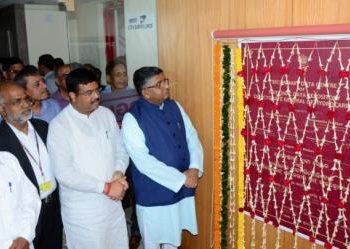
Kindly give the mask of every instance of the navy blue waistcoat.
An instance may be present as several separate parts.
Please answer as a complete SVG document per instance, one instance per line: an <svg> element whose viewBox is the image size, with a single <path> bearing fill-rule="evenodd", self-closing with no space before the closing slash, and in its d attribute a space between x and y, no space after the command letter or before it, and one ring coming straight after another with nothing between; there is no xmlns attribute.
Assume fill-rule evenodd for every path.
<svg viewBox="0 0 350 249"><path fill-rule="evenodd" d="M189 168L190 158L189 152L186 139L186 133L181 112L175 101L171 100L166 100L162 109L158 106L150 103L141 97L134 105L129 112L134 116L145 137L145 143L149 150L149 154L153 156L160 161L183 172ZM159 184L140 172L131 161L132 176L136 201L137 204L144 206L157 206L173 204L186 197L194 195L195 189L191 189L184 186L176 193Z"/></svg>

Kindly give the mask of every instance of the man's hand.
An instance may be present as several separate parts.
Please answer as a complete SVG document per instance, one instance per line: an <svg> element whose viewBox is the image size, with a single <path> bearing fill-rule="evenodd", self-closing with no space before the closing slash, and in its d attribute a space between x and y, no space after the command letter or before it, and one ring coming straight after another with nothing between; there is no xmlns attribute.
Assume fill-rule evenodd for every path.
<svg viewBox="0 0 350 249"><path fill-rule="evenodd" d="M29 249L29 242L25 239L21 237L17 237L19 238L15 239L9 249Z"/></svg>
<svg viewBox="0 0 350 249"><path fill-rule="evenodd" d="M120 178L124 177L124 174L120 171L118 170L114 172L112 177L111 182Z"/></svg>
<svg viewBox="0 0 350 249"><path fill-rule="evenodd" d="M198 183L198 169L191 168L185 171L184 172L184 173L186 176L185 186L189 188L196 188Z"/></svg>
<svg viewBox="0 0 350 249"><path fill-rule="evenodd" d="M119 178L109 183L111 185L107 194L111 199L116 200L122 200L124 196L126 191L128 188L128 184L126 180L126 177L119 177Z"/></svg>

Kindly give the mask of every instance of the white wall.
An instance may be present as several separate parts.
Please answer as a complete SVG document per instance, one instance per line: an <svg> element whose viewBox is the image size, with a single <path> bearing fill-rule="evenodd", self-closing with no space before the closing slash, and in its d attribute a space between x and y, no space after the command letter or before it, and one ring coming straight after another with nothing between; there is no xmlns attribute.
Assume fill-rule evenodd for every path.
<svg viewBox="0 0 350 249"><path fill-rule="evenodd" d="M27 35L29 63L37 66L37 62L40 55L48 53L55 57L59 57L66 61L69 59L67 32L66 12L59 10L58 6L48 5L43 5L25 4L25 18Z"/></svg>
<svg viewBox="0 0 350 249"><path fill-rule="evenodd" d="M100 69L102 72L102 83L106 82L104 73L106 64L104 27L103 20L103 11L104 1L87 1L81 0L76 2L76 10L68 14L69 20L68 22L69 26L69 32L70 58L70 62L89 63Z"/></svg>
<svg viewBox="0 0 350 249"><path fill-rule="evenodd" d="M128 67L129 85L133 87L132 78L135 70L143 66L158 66L158 50L157 37L156 0L124 0L125 21L126 53Z"/></svg>
<svg viewBox="0 0 350 249"><path fill-rule="evenodd" d="M76 0L76 8L75 12L68 13L68 19L70 58L70 62L90 63L99 68L102 72L102 83L105 83L105 68L106 64L105 45L105 36L103 20L103 8L105 3L111 1L105 0ZM156 0L124 0L125 32L126 55L128 67L129 86L133 87L132 78L134 71L142 66L158 66L158 60L157 29L156 12ZM142 21L141 15L145 17Z"/></svg>

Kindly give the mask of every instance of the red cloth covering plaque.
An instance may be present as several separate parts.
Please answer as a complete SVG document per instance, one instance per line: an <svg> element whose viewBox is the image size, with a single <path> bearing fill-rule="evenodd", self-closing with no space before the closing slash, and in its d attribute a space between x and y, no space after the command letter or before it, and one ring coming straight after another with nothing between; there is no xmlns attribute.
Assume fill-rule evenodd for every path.
<svg viewBox="0 0 350 249"><path fill-rule="evenodd" d="M350 168L350 92L349 79L350 57L350 41L346 40L333 41L296 41L253 43L242 43L243 74L245 84L245 109L246 127L243 133L246 139L245 190L245 209L252 217L259 216L276 227L284 226L294 233L300 233L306 235L312 243L318 240L323 241L326 247L335 246L344 249L350 242L350 206L349 202Z"/></svg>

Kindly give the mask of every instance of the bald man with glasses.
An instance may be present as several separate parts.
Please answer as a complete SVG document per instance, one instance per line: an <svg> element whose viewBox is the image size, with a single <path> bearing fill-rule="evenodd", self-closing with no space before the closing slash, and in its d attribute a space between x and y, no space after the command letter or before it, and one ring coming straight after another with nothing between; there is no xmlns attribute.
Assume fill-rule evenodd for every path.
<svg viewBox="0 0 350 249"><path fill-rule="evenodd" d="M58 193L57 184L53 174L49 157L46 147L46 141L48 129L48 124L43 120L32 119L32 100L25 94L25 89L16 83L8 82L0 85L0 113L4 119L0 124L0 151L6 151L12 153L18 160L26 176L33 184L36 188L42 203L38 223L36 227L36 235L33 244L36 249L62 249L62 226Z"/></svg>

